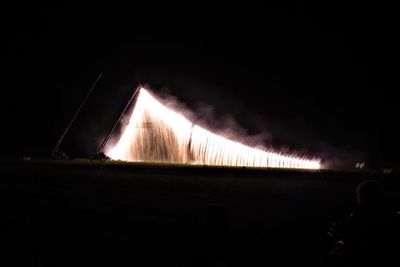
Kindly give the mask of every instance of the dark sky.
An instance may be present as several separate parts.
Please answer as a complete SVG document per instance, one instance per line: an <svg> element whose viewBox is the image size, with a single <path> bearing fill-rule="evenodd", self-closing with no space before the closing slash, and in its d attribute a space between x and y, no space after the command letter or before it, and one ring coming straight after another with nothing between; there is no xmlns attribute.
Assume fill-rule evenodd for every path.
<svg viewBox="0 0 400 267"><path fill-rule="evenodd" d="M75 156L90 156L121 111L133 90L139 84L147 84L156 92L169 92L195 111L203 103L214 107L215 121L223 121L228 116L234 117L239 125L251 134L266 132L271 138L267 140L272 147L319 156L330 162L343 162L350 166L359 161L366 161L370 166L383 167L399 165L398 116L396 91L399 87L396 71L398 62L394 8L377 4L323 4L316 2L292 2L278 6L262 5L196 5L176 6L155 4L114 7L66 7L62 8L12 7L3 11L2 24L3 50L2 113L3 156L48 156L55 143L98 74L103 71L103 76L62 146L63 150Z"/></svg>

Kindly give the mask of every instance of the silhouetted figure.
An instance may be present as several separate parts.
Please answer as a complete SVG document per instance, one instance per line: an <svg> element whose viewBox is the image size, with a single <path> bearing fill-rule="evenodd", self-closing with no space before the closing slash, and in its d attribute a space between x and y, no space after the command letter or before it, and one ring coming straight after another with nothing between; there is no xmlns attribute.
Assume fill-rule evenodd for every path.
<svg viewBox="0 0 400 267"><path fill-rule="evenodd" d="M229 214L227 210L224 206L220 205L209 205L206 210L204 221L205 226L204 232L202 238L202 251L204 261L202 266L228 266L228 258L230 250L230 237L228 227L229 218Z"/></svg>
<svg viewBox="0 0 400 267"><path fill-rule="evenodd" d="M358 207L347 219L340 223L334 224L330 232L335 242L335 246L331 252L331 263L335 266L399 266L396 257L396 253L398 253L398 219L395 210L391 210L389 204L379 183L375 181L367 181L360 184L357 188L357 197Z"/></svg>
<svg viewBox="0 0 400 267"><path fill-rule="evenodd" d="M102 152L99 152L92 158L96 160L101 160L105 161L106 160L111 160L111 158L106 155L106 154Z"/></svg>
<svg viewBox="0 0 400 267"><path fill-rule="evenodd" d="M53 151L52 152L52 158L58 160L69 160L70 158L67 154L62 151L58 149Z"/></svg>

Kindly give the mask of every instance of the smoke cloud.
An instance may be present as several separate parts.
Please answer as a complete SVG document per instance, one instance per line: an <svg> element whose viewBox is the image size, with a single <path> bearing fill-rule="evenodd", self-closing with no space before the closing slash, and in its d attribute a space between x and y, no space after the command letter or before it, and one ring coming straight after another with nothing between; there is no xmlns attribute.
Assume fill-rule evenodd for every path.
<svg viewBox="0 0 400 267"><path fill-rule="evenodd" d="M296 168L320 168L319 160L311 160L307 158L302 158L271 151L256 149L254 144L245 144L245 139L250 140L255 137L244 137L247 132L238 126L237 122L231 117L225 117L218 127L213 129L203 126L205 120L209 120L208 116L213 115L213 110L208 106L202 116L197 115L176 99L170 96L163 98L161 103L144 88L140 88L136 105L130 116L128 124L124 126L122 134L115 146L108 150L107 154L112 158L130 161L157 161L183 163L189 162L198 164L240 166Z"/></svg>

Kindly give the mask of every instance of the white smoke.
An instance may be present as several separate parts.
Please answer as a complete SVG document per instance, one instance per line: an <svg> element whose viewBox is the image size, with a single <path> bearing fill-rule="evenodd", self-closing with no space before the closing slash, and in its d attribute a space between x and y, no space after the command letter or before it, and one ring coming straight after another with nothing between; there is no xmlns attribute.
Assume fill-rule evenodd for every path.
<svg viewBox="0 0 400 267"><path fill-rule="evenodd" d="M136 104L130 116L127 124L115 146L106 150L106 154L113 159L129 161L141 161L164 162L186 163L212 165L237 166L260 167L299 168L316 169L320 168L320 161L290 156L268 151L245 145L239 136L246 132L217 132L202 125L193 113L177 101L170 99L162 103L153 96L144 88L140 88ZM234 127L232 129L238 128L235 120L225 120ZM221 125L226 129L227 125Z"/></svg>

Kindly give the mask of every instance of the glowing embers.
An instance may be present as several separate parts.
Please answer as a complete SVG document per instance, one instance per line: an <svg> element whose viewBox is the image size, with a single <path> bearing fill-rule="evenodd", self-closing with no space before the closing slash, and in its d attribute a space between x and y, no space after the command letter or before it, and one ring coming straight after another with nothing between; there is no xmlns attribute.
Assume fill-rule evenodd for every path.
<svg viewBox="0 0 400 267"><path fill-rule="evenodd" d="M261 167L295 168L312 169L320 169L320 164L319 160L312 160L288 156L252 148L241 143L230 140L192 123L179 113L168 108L163 105L157 100L144 88L140 88L139 94L128 124L114 147L105 153L113 159L129 161L139 161L185 163L210 165Z"/></svg>

